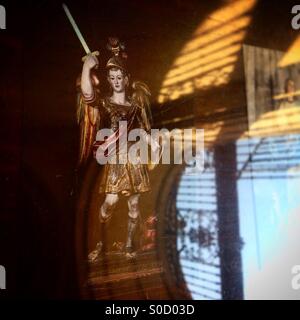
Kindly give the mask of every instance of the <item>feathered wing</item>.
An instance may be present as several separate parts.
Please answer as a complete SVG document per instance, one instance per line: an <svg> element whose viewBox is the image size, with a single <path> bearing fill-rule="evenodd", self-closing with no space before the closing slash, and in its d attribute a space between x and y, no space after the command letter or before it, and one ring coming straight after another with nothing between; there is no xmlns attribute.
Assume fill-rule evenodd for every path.
<svg viewBox="0 0 300 320"><path fill-rule="evenodd" d="M150 98L151 94L149 89L147 85L144 83L139 81L135 81L132 85L133 90L132 99L132 104L138 106L141 110L141 115L144 127L148 131L152 130L151 129L152 119L152 115L150 105Z"/></svg>
<svg viewBox="0 0 300 320"><path fill-rule="evenodd" d="M152 123L152 115L150 105L150 91L148 87L145 83L137 81L132 83L134 84L133 85L132 104L138 106L141 110L141 116L144 128L145 128L148 133L150 132ZM157 165L157 163L152 163L150 158L149 157L148 166L149 170L153 170ZM158 159L161 159L163 149L160 145L159 156L158 154Z"/></svg>
<svg viewBox="0 0 300 320"><path fill-rule="evenodd" d="M90 107L83 99L80 90L78 90L77 97L77 122L80 128L80 140L78 162L78 167L84 165L91 154L94 141L95 141L97 131L99 127L100 119L100 114L97 108Z"/></svg>

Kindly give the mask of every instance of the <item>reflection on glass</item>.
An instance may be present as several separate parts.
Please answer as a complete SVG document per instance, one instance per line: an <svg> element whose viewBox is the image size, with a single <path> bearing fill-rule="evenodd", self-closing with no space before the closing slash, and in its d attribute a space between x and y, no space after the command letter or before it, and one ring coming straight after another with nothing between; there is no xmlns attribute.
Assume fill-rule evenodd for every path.
<svg viewBox="0 0 300 320"><path fill-rule="evenodd" d="M245 299L256 299L299 298L299 293L291 288L291 270L294 265L299 263L300 251L299 247L300 239L300 199L299 195L300 185L300 134L287 134L286 135L257 138L252 138L248 140L242 140L237 141L238 159L238 189L240 224L241 233L244 243L242 254L243 260L243 270L245 294Z"/></svg>
<svg viewBox="0 0 300 320"><path fill-rule="evenodd" d="M215 181L215 171L213 167L206 164L206 169L202 174L192 175L183 173L180 180L176 201L178 226L177 236L177 246L180 253L180 262L185 279L193 299L206 300L210 300L221 299L221 289L220 266L217 227L218 220L217 215Z"/></svg>
<svg viewBox="0 0 300 320"><path fill-rule="evenodd" d="M256 0L237 0L225 4L219 9L209 15L197 28L189 40L184 46L176 58L171 68L165 77L158 98L158 102L162 103L168 100L174 100L186 95L192 94L200 89L211 87L217 87L228 83L234 70L237 61L242 47L242 43L246 35L247 28L251 22L251 12L256 3Z"/></svg>

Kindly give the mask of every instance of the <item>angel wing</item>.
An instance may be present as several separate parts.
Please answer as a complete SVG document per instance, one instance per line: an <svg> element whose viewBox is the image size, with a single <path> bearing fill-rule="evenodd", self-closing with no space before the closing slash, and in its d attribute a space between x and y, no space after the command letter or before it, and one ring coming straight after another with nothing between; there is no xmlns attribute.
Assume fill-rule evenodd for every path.
<svg viewBox="0 0 300 320"><path fill-rule="evenodd" d="M153 122L152 119L152 115L150 105L150 95L151 97L150 91L148 87L145 83L139 81L135 81L132 85L133 91L132 98L132 103L141 109L141 116L143 123L144 127L148 133L151 129L151 126ZM149 158L148 167L149 170L153 170L157 165L157 163L153 163ZM161 145L160 148L158 158L160 160L162 155L163 149Z"/></svg>
<svg viewBox="0 0 300 320"><path fill-rule="evenodd" d="M151 94L149 89L147 85L144 83L139 81L135 81L132 85L133 91L132 98L132 104L138 106L141 110L141 115L144 126L147 131L151 130L152 119L152 115L150 105L150 98Z"/></svg>
<svg viewBox="0 0 300 320"><path fill-rule="evenodd" d="M77 122L80 128L80 138L79 153L78 162L77 166L79 167L85 164L87 160L91 154L93 145L99 125L100 121L100 114L97 108L94 108L88 105L83 99L80 88L80 83L79 86L77 80L77 108L76 112L77 114Z"/></svg>

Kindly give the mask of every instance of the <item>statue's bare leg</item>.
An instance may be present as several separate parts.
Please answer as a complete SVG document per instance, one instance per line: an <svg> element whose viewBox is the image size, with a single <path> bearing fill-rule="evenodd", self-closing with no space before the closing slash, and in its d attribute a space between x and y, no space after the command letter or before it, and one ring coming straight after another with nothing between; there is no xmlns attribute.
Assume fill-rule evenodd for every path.
<svg viewBox="0 0 300 320"><path fill-rule="evenodd" d="M118 194L106 194L106 197L101 207L100 206L99 219L100 223L105 223L109 221L112 215L119 198Z"/></svg>
<svg viewBox="0 0 300 320"><path fill-rule="evenodd" d="M135 195L130 196L128 200L128 207L129 209L128 216L129 214L128 221L127 239L126 244L126 254L130 255L134 252L133 245L133 238L137 227L138 219L140 214L139 205L139 199L140 195L139 194L135 194Z"/></svg>
<svg viewBox="0 0 300 320"><path fill-rule="evenodd" d="M97 260L101 255L102 252L103 254L106 250L107 241L106 236L106 230L107 224L110 219L112 216L114 210L119 199L119 196L116 194L106 194L106 195L105 199L100 208L99 214L100 228L100 240L96 245L96 249L92 251L89 255L89 261L93 262Z"/></svg>

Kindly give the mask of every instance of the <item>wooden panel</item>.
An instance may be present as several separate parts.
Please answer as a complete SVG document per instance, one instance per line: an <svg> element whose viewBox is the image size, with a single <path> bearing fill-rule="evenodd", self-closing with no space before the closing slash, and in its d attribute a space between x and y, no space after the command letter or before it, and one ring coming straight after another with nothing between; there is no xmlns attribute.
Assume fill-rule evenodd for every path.
<svg viewBox="0 0 300 320"><path fill-rule="evenodd" d="M244 65L246 84L247 105L248 111L248 121L249 127L264 114L271 111L279 109L282 99L274 99L274 97L285 92L285 83L288 78L292 79L295 83L296 90L299 90L300 86L299 72L300 70L300 64L296 65L292 65L285 68L279 68L278 64L284 53L280 51L272 50L264 48L245 45L243 47L244 61Z"/></svg>

